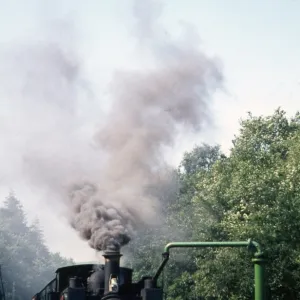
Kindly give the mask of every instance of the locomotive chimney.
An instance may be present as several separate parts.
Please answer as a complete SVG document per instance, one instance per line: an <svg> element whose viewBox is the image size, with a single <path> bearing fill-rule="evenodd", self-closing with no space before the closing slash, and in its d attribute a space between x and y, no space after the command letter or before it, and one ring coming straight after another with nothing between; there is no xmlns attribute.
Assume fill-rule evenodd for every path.
<svg viewBox="0 0 300 300"><path fill-rule="evenodd" d="M113 293L118 293L119 286L120 266L120 257L122 256L119 251L105 251L103 255L105 259L105 287L104 294Z"/></svg>

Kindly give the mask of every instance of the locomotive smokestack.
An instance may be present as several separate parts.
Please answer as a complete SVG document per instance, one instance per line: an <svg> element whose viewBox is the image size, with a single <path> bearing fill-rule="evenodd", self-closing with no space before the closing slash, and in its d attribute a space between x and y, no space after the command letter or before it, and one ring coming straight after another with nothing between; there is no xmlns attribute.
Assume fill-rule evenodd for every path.
<svg viewBox="0 0 300 300"><path fill-rule="evenodd" d="M120 268L120 259L122 255L121 255L119 251L105 251L103 255L105 259L105 289L104 294L111 293L118 293L119 284Z"/></svg>

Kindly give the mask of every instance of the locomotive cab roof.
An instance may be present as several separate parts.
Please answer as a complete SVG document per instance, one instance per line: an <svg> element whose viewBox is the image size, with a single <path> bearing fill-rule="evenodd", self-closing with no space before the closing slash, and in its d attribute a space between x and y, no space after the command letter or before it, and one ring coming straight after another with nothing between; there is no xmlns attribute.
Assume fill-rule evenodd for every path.
<svg viewBox="0 0 300 300"><path fill-rule="evenodd" d="M95 268L95 266L102 267L103 265L103 264L88 262L90 263L77 263L72 265L68 265L61 267L56 270L56 273L58 273L62 271L69 270L74 270L79 268L79 267L91 269Z"/></svg>
<svg viewBox="0 0 300 300"><path fill-rule="evenodd" d="M84 269L89 269L93 270L98 268L97 267L101 269L104 267L104 264L100 264L95 262L95 263L90 262L88 263L77 263L73 265L69 265L61 267L56 270L56 273L58 273L62 271L70 271L75 270L73 271L80 269L80 267ZM130 268L122 267L121 268L121 269L126 270L131 270Z"/></svg>

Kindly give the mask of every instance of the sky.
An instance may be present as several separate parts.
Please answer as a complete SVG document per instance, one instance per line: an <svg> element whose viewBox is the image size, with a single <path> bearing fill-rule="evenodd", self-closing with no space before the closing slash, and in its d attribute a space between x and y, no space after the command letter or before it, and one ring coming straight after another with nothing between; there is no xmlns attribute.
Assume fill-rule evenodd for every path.
<svg viewBox="0 0 300 300"><path fill-rule="evenodd" d="M178 164L184 151L188 151L196 144L203 142L220 144L225 152L231 147L231 141L238 132L240 119L246 117L248 110L257 115L271 114L279 105L290 114L294 114L299 108L297 100L300 95L300 61L298 57L300 50L300 1L296 0L193 0L166 0L160 20L168 31L164 34L175 36L179 34L183 23L188 23L199 34L201 47L208 55L215 56L221 63L225 79L224 90L216 94L212 99L213 123L199 135L180 135L174 148L166 154L171 163ZM47 1L49 0L8 1L0 0L1 10L0 43L2 49L13 49L12 53L22 44L48 39L62 39L74 47L80 59L85 79L91 92L88 96L82 96L81 117L75 121L83 124L82 136L87 140L96 123L101 122L102 113L109 105L107 87L115 70L148 67L152 63L139 51L132 37L132 0ZM18 129L20 136L27 133L17 116L30 102L13 102L11 97L21 77L17 76L14 68L18 68L18 73L23 65L16 63L13 68L7 63L2 50L0 54L0 130L4 147L0 151L0 163L2 167L0 171L0 198L4 199L10 189L14 189L26 209L29 220L38 217L44 230L47 243L51 249L79 261L89 261L95 258L94 251L87 246L67 224L60 207L55 208L51 202L45 203L41 199L46 196L42 189L36 189L27 185L24 177L16 177L9 170L16 167L19 156L16 134ZM74 37L67 34L62 30L49 31L49 25L57 20L74 22ZM44 119L37 117L36 121L42 126ZM26 129L31 130L37 124L33 124ZM38 104L35 111L40 112ZM59 116L54 121L59 123ZM71 118L69 126L73 126Z"/></svg>

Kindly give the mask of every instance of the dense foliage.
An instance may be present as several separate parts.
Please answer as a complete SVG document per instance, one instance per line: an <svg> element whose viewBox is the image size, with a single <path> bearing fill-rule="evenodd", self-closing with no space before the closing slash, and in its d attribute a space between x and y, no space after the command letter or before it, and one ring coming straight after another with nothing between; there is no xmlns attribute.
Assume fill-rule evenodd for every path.
<svg viewBox="0 0 300 300"><path fill-rule="evenodd" d="M168 181L164 180L162 186L152 187L151 192L160 197L163 208L164 221L155 228L141 228L136 238L122 250L126 265L135 269L135 279L154 274L160 264L163 247L167 242L180 240L215 241L245 240L252 238L262 244L268 258L268 292L272 299L300 299L300 133L300 114L288 119L284 111L277 109L272 116L262 117L249 116L241 122L239 134L234 138L232 148L228 155L224 155L218 146L201 145L196 147L189 153L185 154L178 170L169 171ZM173 251L160 283L164 285L166 298L170 300L205 299L209 298L234 300L239 299L253 299L253 267L250 253L245 249L227 249L180 250ZM3 271L9 300L15 292L14 299L25 299L31 296L31 292L37 290L46 282L50 280L54 269L65 262L58 254L52 255L43 242L43 236L37 224L27 225L20 202L11 194L0 211L0 262L3 266Z"/></svg>
<svg viewBox="0 0 300 300"><path fill-rule="evenodd" d="M239 133L233 141L233 147L227 156L221 153L220 148L206 145L199 146L185 155L178 171L179 188L176 198L168 203L165 226L170 229L163 234L156 229L140 238L135 246L138 260L132 262L132 267L147 273L154 272L160 262L157 253L162 252L163 245L172 240L225 241L254 239L262 244L268 257L268 292L272 299L300 299L300 149L300 117L298 113L292 118L288 118L283 110L277 109L272 116L262 117L248 116L241 124ZM172 258L165 272L165 282L168 299L179 300L213 296L219 299L253 299L253 266L251 262L251 254L244 249L221 249L215 250L208 249L204 250L172 252Z"/></svg>
<svg viewBox="0 0 300 300"><path fill-rule="evenodd" d="M60 266L74 263L73 261L62 258L58 253L51 253L44 242L43 233L37 221L32 224L28 224L24 211L20 202L12 192L5 201L3 207L0 208L0 262L5 291L7 300L21 300L29 299L52 279L55 271Z"/></svg>

